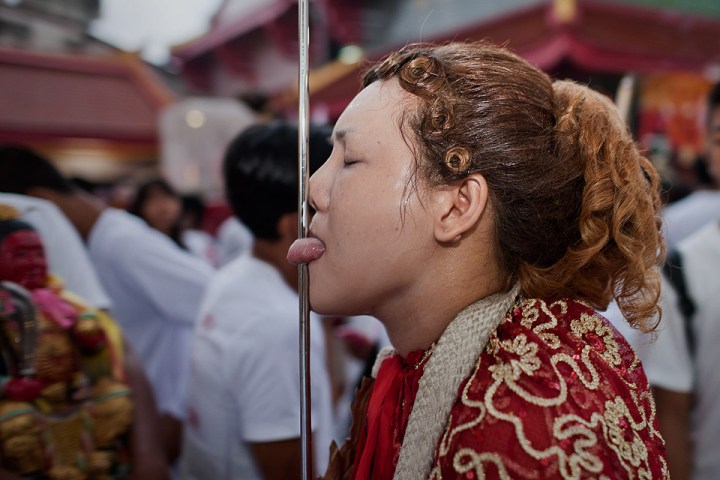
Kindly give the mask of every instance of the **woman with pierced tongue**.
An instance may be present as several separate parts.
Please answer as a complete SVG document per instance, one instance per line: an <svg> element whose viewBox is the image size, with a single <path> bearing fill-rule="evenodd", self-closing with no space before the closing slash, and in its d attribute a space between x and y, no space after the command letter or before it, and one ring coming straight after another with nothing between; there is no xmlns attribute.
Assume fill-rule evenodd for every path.
<svg viewBox="0 0 720 480"><path fill-rule="evenodd" d="M309 199L316 212L311 223L311 238L298 241L287 254L291 263L309 263L310 306L321 314L370 314L383 321L394 348L378 356L373 377L357 392L351 436L340 450L334 445L327 479L580 478L667 478L666 457L646 377L632 349L597 311L614 299L633 326L651 330L659 291L658 266L663 250L658 213L658 176L651 164L640 154L611 101L582 85L552 79L507 50L484 43L453 43L442 46L411 45L389 55L365 74L363 88L336 122L331 158L309 179Z"/></svg>

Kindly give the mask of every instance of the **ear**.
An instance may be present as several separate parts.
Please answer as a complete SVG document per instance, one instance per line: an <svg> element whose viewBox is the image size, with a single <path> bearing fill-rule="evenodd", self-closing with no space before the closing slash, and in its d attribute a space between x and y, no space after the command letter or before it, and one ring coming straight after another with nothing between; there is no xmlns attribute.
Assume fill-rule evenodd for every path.
<svg viewBox="0 0 720 480"><path fill-rule="evenodd" d="M299 216L298 212L291 212L282 215L278 220L276 227L278 233L282 239L286 239L292 242L298 238L298 220Z"/></svg>
<svg viewBox="0 0 720 480"><path fill-rule="evenodd" d="M58 197L58 193L53 190L49 188L43 187L31 187L27 189L26 194L33 197L39 198L53 202Z"/></svg>
<svg viewBox="0 0 720 480"><path fill-rule="evenodd" d="M434 195L434 203L436 210L434 229L434 234L437 241L443 243L457 242L478 223L487 207L488 197L488 188L485 178L480 174L476 173L470 175L459 183L451 187L438 190Z"/></svg>

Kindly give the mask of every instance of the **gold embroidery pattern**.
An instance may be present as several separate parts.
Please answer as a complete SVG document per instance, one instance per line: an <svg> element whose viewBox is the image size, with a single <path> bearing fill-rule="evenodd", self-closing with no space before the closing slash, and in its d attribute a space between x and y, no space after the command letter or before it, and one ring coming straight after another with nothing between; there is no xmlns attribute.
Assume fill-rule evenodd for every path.
<svg viewBox="0 0 720 480"><path fill-rule="evenodd" d="M446 455L448 451L454 436L463 431L470 429L480 423L486 415L486 407L482 401L474 401L469 398L468 394L468 390L473 382L467 382L462 392L461 400L464 405L472 409L477 409L478 411L472 420L461 425L454 429L446 429L440 443L439 449L442 455ZM475 377L481 365L481 358L479 358L471 378ZM451 426L453 418L451 414L448 424Z"/></svg>
<svg viewBox="0 0 720 480"><path fill-rule="evenodd" d="M561 344L560 339L550 330L557 327L558 323L558 319L552 312L552 310L558 309L561 316L567 314L567 303L564 301L559 301L552 303L549 307L544 301L538 305L531 300L524 300L520 305L522 312L522 317L521 325L531 330L536 334L551 348L555 349L559 348ZM541 312L548 318L547 322L536 325L533 324L540 319Z"/></svg>
<svg viewBox="0 0 720 480"><path fill-rule="evenodd" d="M534 343L528 343L526 335L521 335L512 340L501 342L500 347L508 352L517 354L519 358L513 359L508 363L491 367L493 374L493 378L497 379L508 378L517 381L523 373L527 375L532 375L541 365L540 361L537 357L538 345Z"/></svg>
<svg viewBox="0 0 720 480"><path fill-rule="evenodd" d="M453 464L456 472L461 473L472 471L476 474L478 479L486 479L483 467L483 462L492 463L497 467L500 479L505 480L512 479L505 468L501 458L496 454L486 453L480 454L470 449L460 449L454 457Z"/></svg>
<svg viewBox="0 0 720 480"><path fill-rule="evenodd" d="M620 397L616 397L613 401L606 402L605 420L604 424L605 428L606 437L610 446L617 452L619 457L624 463L628 463L634 467L641 467L638 470L639 478L651 478L650 472L640 466L645 464L648 454L646 446L636 432L642 430L642 426L635 423L630 414L628 407Z"/></svg>
<svg viewBox="0 0 720 480"><path fill-rule="evenodd" d="M597 349L601 357L609 364L613 366L618 366L621 362L618 345L614 338L614 333L611 327L603 322L597 315L590 315L582 313L579 320L573 320L570 325L572 332L580 338L584 338L590 335L598 337L602 340L604 351Z"/></svg>
<svg viewBox="0 0 720 480"><path fill-rule="evenodd" d="M661 447L663 442L656 428L654 404L637 359L627 345L619 343L616 331L587 306L578 302L559 301L549 304L541 300L525 300L521 302L515 311L511 311L493 336L464 387L438 447L431 479L439 480L444 476L483 479L491 471L494 478L606 478L609 473L625 478L648 479L658 475L668 478L667 467ZM568 320L569 304L580 313ZM548 469L538 470L538 465ZM507 442L513 443L512 451ZM502 437L494 435L502 431Z"/></svg>

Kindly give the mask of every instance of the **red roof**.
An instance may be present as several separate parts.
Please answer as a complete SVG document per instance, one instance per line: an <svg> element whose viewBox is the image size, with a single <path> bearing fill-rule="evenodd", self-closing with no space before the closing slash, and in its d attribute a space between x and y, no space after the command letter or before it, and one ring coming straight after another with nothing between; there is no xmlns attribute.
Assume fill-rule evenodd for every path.
<svg viewBox="0 0 720 480"><path fill-rule="evenodd" d="M588 1L572 2L575 9L571 17L562 20L557 18L553 3L544 3L522 9L494 20L481 22L467 28L450 32L427 41L435 42L488 39L494 43L503 44L544 70L550 71L562 62L568 62L590 71L623 73L627 71L641 73L672 71L689 71L700 72L712 65L720 65L720 19L701 17L664 9L635 7ZM357 92L360 85L360 70L366 65L360 64L354 71L343 70L334 81L315 88L311 85L311 107L325 109L332 116L337 116ZM376 60L394 48L388 48L369 54L369 60ZM279 103L292 110L295 100L286 95Z"/></svg>
<svg viewBox="0 0 720 480"><path fill-rule="evenodd" d="M202 55L256 29L271 23L290 9L294 1L286 0L275 0L265 4L237 20L224 23L219 22L216 14L215 25L207 33L197 38L172 48L172 56L184 62ZM223 11L224 4L219 14Z"/></svg>
<svg viewBox="0 0 720 480"><path fill-rule="evenodd" d="M629 6L602 2L583 1L575 3L575 11L571 18L558 20L553 4L543 4L523 10L491 22L487 22L459 31L450 33L436 40L487 38L497 43L507 43L508 47L543 69L551 69L564 59L589 70L613 72L631 71L644 73L675 70L701 71L712 63L720 64L720 19L702 17L665 9Z"/></svg>
<svg viewBox="0 0 720 480"><path fill-rule="evenodd" d="M172 95L147 66L134 56L96 57L47 54L14 49L0 48L0 140L7 141L31 142L60 138L85 138L149 144L157 142L157 116L160 110L171 101Z"/></svg>

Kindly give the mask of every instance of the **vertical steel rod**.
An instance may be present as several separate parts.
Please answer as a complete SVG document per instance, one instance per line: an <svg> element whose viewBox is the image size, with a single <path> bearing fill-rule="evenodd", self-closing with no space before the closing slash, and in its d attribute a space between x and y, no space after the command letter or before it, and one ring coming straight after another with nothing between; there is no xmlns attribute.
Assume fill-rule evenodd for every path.
<svg viewBox="0 0 720 480"><path fill-rule="evenodd" d="M298 145L299 157L298 161L299 183L298 209L299 213L298 228L298 238L306 238L308 231L308 217L307 186L309 182L308 160L309 140L309 13L308 0L298 0L298 7L299 47L298 122ZM310 325L308 265L300 265L298 274L300 319L300 352L301 418L301 434L302 476L303 480L310 480L312 475L313 458L312 453L311 398L310 359Z"/></svg>

